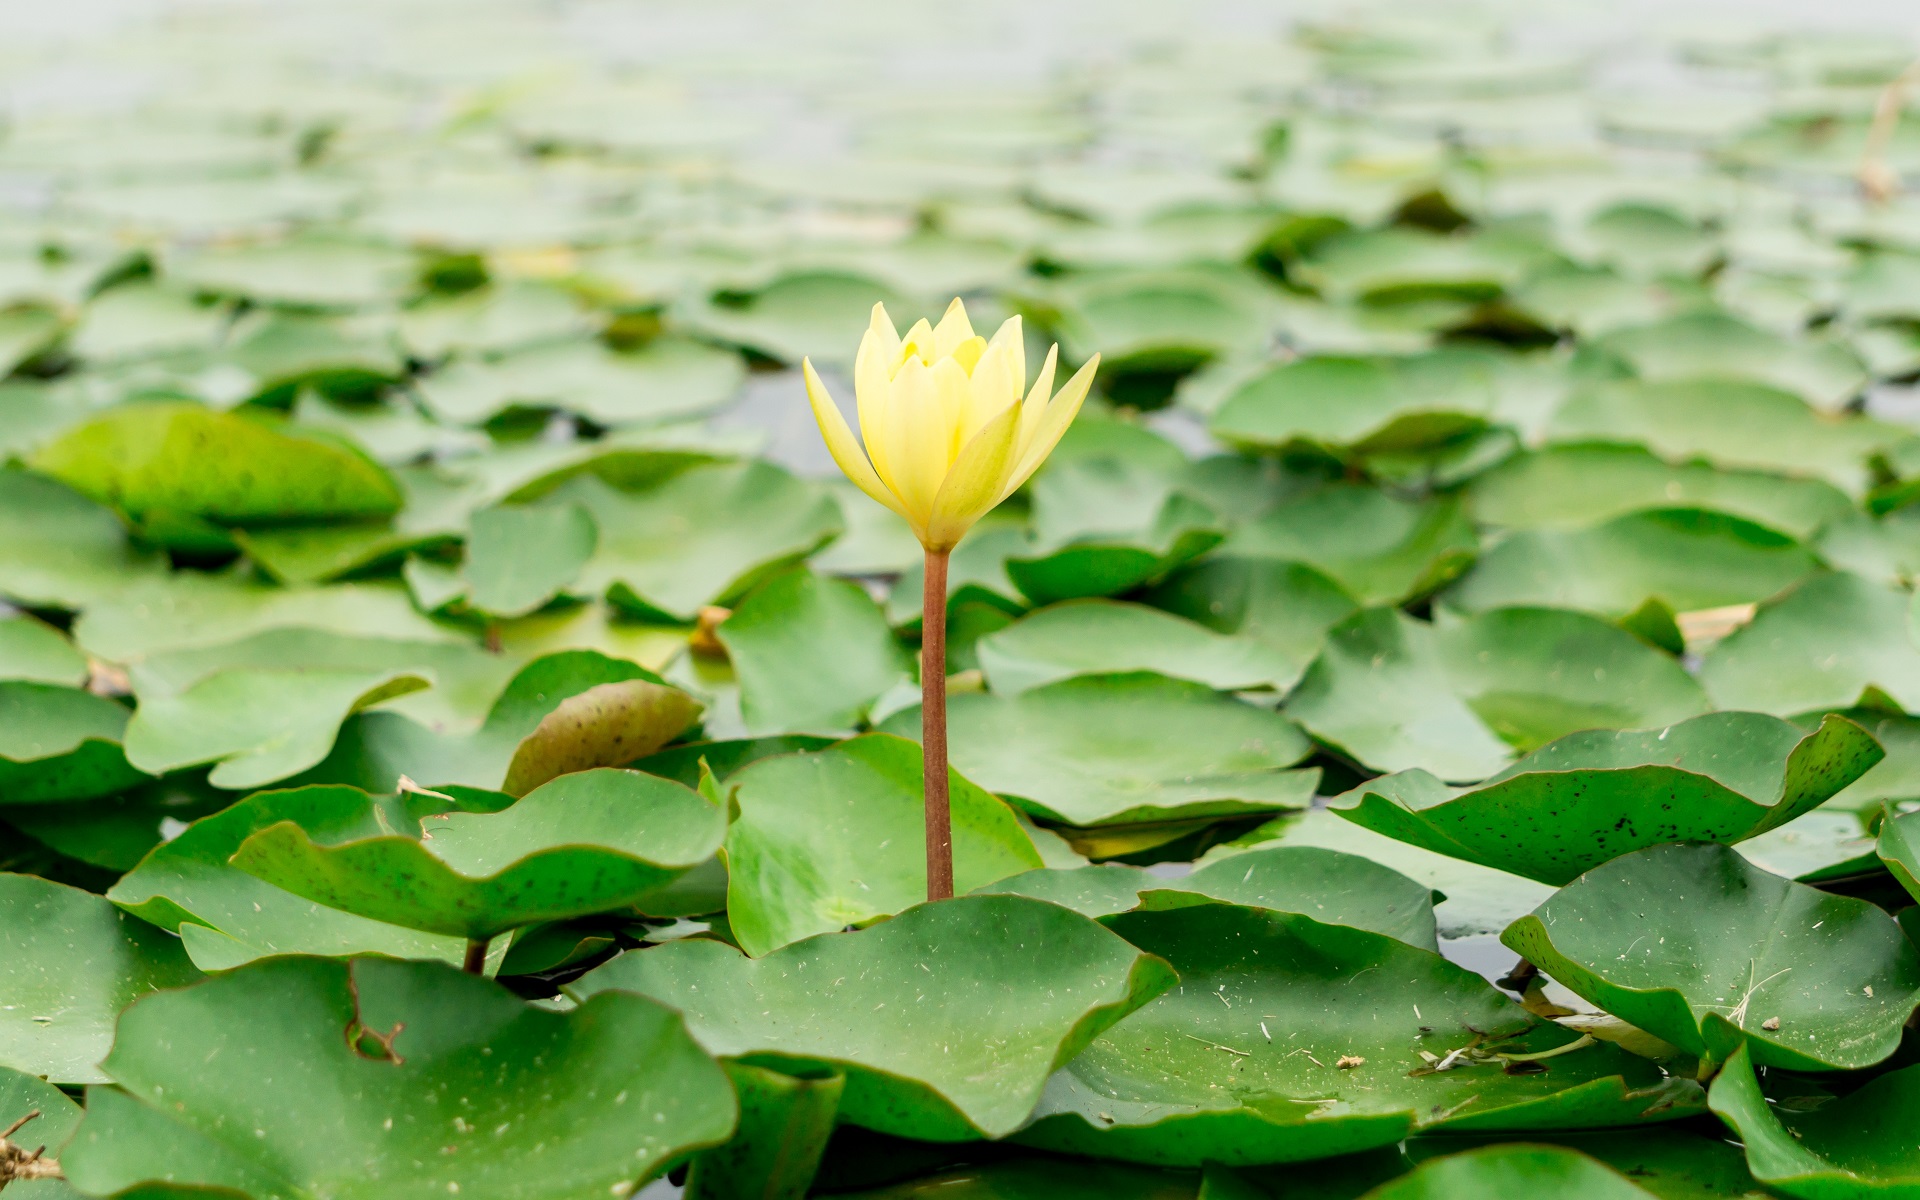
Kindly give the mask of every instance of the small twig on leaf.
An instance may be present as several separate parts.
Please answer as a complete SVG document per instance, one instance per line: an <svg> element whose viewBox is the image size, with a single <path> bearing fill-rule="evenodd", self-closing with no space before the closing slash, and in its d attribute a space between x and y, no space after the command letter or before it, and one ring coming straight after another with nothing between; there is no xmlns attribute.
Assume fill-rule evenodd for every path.
<svg viewBox="0 0 1920 1200"><path fill-rule="evenodd" d="M45 1145L30 1151L10 1140L14 1134L41 1114L39 1110L32 1110L0 1133L0 1191L14 1181L61 1179L65 1178L58 1161L44 1157Z"/></svg>

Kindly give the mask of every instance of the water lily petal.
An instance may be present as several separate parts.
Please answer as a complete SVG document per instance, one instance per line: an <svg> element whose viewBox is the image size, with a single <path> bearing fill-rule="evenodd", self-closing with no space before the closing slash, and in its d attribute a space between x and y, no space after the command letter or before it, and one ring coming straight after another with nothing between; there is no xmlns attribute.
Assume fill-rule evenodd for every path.
<svg viewBox="0 0 1920 1200"><path fill-rule="evenodd" d="M934 359L951 357L962 344L975 337L962 300L956 297L951 303L933 333L932 345Z"/></svg>
<svg viewBox="0 0 1920 1200"><path fill-rule="evenodd" d="M1040 371L1022 406L1022 412L1018 442L1022 463L1032 443L1050 401L1054 379L1057 367L1058 349L1057 345L1051 347Z"/></svg>
<svg viewBox="0 0 1920 1200"><path fill-rule="evenodd" d="M1049 404L1029 444L1024 450L1018 467L1006 484L1000 499L1010 494L1028 479L1051 452L1080 409L1096 372L1100 356L1095 354L1062 388Z"/></svg>
<svg viewBox="0 0 1920 1200"><path fill-rule="evenodd" d="M834 400L808 360L803 358L803 375L810 404L830 453L839 467L855 485L872 498L896 512L905 513L899 501L884 485L858 443Z"/></svg>
<svg viewBox="0 0 1920 1200"><path fill-rule="evenodd" d="M888 459L893 472L893 486L916 533L924 530L934 499L946 475L949 462L947 445L948 431L937 390L934 372L915 357L909 357L893 380L888 405Z"/></svg>
<svg viewBox="0 0 1920 1200"><path fill-rule="evenodd" d="M1010 405L975 435L962 449L933 503L924 543L931 550L949 550L957 544L974 523L1005 496L1005 480L1015 463L1019 413Z"/></svg>

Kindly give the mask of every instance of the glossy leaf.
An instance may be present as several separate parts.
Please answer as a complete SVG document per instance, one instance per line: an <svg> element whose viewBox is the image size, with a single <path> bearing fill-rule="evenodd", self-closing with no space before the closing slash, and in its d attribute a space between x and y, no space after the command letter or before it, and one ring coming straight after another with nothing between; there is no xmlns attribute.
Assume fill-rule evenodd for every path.
<svg viewBox="0 0 1920 1200"><path fill-rule="evenodd" d="M1147 606L1088 599L1045 608L979 640L975 650L992 691L1006 696L1079 675L1150 671L1172 678L1187 679L1222 691L1282 686L1297 677L1298 667L1283 655L1253 638L1219 634L1202 626Z"/></svg>
<svg viewBox="0 0 1920 1200"><path fill-rule="evenodd" d="M80 690L54 684L0 681L0 806L77 801L108 795L143 781L148 773L129 763L121 745L129 718L128 710L115 701Z"/></svg>
<svg viewBox="0 0 1920 1200"><path fill-rule="evenodd" d="M856 583L827 579L800 569L776 577L752 592L716 630L739 682L741 710L749 731L756 734L849 731L857 726L877 697L908 680L908 656L897 643L881 609Z"/></svg>
<svg viewBox="0 0 1920 1200"><path fill-rule="evenodd" d="M1409 1174L1365 1193L1366 1200L1467 1200L1476 1197L1534 1191L1601 1200L1643 1200L1652 1195L1624 1175L1578 1152L1557 1147L1523 1144L1485 1147L1427 1161Z"/></svg>
<svg viewBox="0 0 1920 1200"><path fill-rule="evenodd" d="M1743 1142L1754 1177L1787 1195L1814 1200L1872 1196L1901 1197L1920 1192L1920 1150L1912 1142L1907 1116L1920 1101L1920 1067L1908 1067L1879 1076L1857 1090L1805 1112L1769 1103L1756 1077L1749 1052L1744 1046L1729 1059L1711 1087L1710 1106Z"/></svg>
<svg viewBox="0 0 1920 1200"><path fill-rule="evenodd" d="M493 616L518 617L541 607L572 583L593 552L599 534L589 513L577 504L549 506L495 506L472 514L464 573L471 586L467 599L473 607Z"/></svg>
<svg viewBox="0 0 1920 1200"><path fill-rule="evenodd" d="M1911 599L1904 591L1843 572L1825 572L1809 577L1787 593L1761 605L1752 620L1712 647L1701 664L1701 679L1720 706L1747 708L1787 715L1853 706L1871 687L1905 707L1920 707L1920 650L1910 630Z"/></svg>

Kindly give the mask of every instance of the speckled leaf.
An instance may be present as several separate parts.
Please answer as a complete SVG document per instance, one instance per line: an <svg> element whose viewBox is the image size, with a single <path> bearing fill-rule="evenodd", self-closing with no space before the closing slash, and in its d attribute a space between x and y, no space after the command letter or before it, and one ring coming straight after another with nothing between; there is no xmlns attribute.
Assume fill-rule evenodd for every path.
<svg viewBox="0 0 1920 1200"><path fill-rule="evenodd" d="M1920 1148L1913 1140L1910 1115L1920 1104L1920 1067L1909 1066L1874 1078L1859 1089L1810 1109L1770 1103L1757 1080L1747 1047L1733 1054L1715 1079L1708 1098L1712 1108L1741 1140L1755 1178L1785 1194L1810 1200L1853 1200L1867 1197L1906 1198L1920 1193Z"/></svg>
<svg viewBox="0 0 1920 1200"><path fill-rule="evenodd" d="M121 745L129 720L128 710L119 703L83 690L48 683L0 681L0 806L78 801L108 795L138 784L148 773L129 763Z"/></svg>

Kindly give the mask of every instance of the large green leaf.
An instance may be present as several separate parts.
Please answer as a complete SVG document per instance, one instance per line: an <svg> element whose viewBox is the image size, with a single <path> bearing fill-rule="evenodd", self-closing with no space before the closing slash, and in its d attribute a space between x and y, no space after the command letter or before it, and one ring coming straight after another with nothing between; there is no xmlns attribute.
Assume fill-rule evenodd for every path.
<svg viewBox="0 0 1920 1200"><path fill-rule="evenodd" d="M1075 678L1008 697L983 693L954 695L949 702L949 735L952 764L962 775L1045 819L1083 827L1267 811L1303 805L1311 796L1317 772L1281 770L1305 757L1309 744L1295 726L1279 714L1223 696L1206 687L1146 673ZM917 706L888 718L880 728L904 736L917 736L921 714Z"/></svg>
<svg viewBox="0 0 1920 1200"><path fill-rule="evenodd" d="M479 424L514 406L558 408L578 413L603 426L670 421L696 415L718 406L734 392L746 374L738 354L684 338L661 338L632 353L611 350L597 340L557 342L516 351L498 358L460 360L421 379L419 389L424 404L438 419L451 424Z"/></svg>
<svg viewBox="0 0 1920 1200"><path fill-rule="evenodd" d="M1343 455L1403 454L1444 449L1483 430L1496 407L1503 360L1485 351L1451 349L1396 360L1312 356L1275 367L1237 389L1213 415L1209 426L1214 435L1232 443L1271 449L1320 449Z"/></svg>
<svg viewBox="0 0 1920 1200"><path fill-rule="evenodd" d="M1120 1196L1132 1200L1196 1200L1192 1173L1034 1154L1030 1157L1007 1157L980 1164L960 1166L875 1188L831 1193L843 1200L1109 1200ZM1228 1200L1203 1195L1198 1200Z"/></svg>
<svg viewBox="0 0 1920 1200"><path fill-rule="evenodd" d="M1731 315L1702 310L1643 327L1618 330L1595 342L1596 347L1626 359L1641 378L1656 382L1699 379L1750 380L1796 393L1817 408L1836 412L1869 382L1864 364L1841 343L1834 341L1792 341L1761 331Z"/></svg>
<svg viewBox="0 0 1920 1200"><path fill-rule="evenodd" d="M737 1105L725 1074L691 1041L677 1015L641 997L614 992L563 1014L528 1005L499 987L441 964L292 957L254 964L192 988L157 996L128 1010L107 1068L118 1087L91 1092L87 1116L61 1160L74 1184L97 1196L149 1185L156 1191L202 1190L263 1200L284 1196L512 1195L569 1200L624 1194L681 1154L724 1141L736 1122Z"/></svg>
<svg viewBox="0 0 1920 1200"><path fill-rule="evenodd" d="M1283 687L1297 678L1299 666L1283 653L1250 636L1217 633L1202 625L1151 607L1101 600L1065 602L1036 612L978 640L975 653L993 691L1007 696L1078 675L1149 671L1225 690Z"/></svg>
<svg viewBox="0 0 1920 1200"><path fill-rule="evenodd" d="M130 719L127 709L117 702L80 689L45 683L0 681L0 806L73 801L109 795L146 779L147 772L129 763L121 744Z"/></svg>
<svg viewBox="0 0 1920 1200"><path fill-rule="evenodd" d="M1299 915L1204 901L1168 910L1119 914L1103 922L1142 949L1165 958L1180 972L1181 985L1113 1027L1055 1076L1020 1141L1093 1156L1175 1165L1299 1161L1394 1144L1418 1128L1443 1127L1506 1131L1636 1123L1685 1115L1700 1105L1699 1089L1602 1042L1538 1060L1546 1071L1510 1074L1499 1054L1536 1054L1580 1041L1574 1034L1534 1017L1473 973L1434 954L1378 933L1321 922Z"/></svg>
<svg viewBox="0 0 1920 1200"><path fill-rule="evenodd" d="M1713 1083L1709 1098L1712 1110L1728 1124L1744 1144L1749 1165L1756 1179L1786 1194L1808 1200L1852 1200L1863 1197L1907 1198L1920 1193L1920 1148L1911 1136L1911 1115L1920 1105L1920 1067L1911 1066L1876 1077L1857 1090L1813 1108L1770 1103L1757 1080L1746 1046L1731 1057Z"/></svg>
<svg viewBox="0 0 1920 1200"><path fill-rule="evenodd" d="M804 937L871 922L922 901L926 895L924 777L919 746L899 738L878 734L855 738L817 752L777 755L750 765L728 781L737 815L726 836L728 921L741 949L757 957ZM950 771L955 886L962 893L1041 866L1041 857L1011 811L997 798Z"/></svg>
<svg viewBox="0 0 1920 1200"><path fill-rule="evenodd" d="M764 1200L802 1200L813 1181L834 1126L845 1077L834 1071L814 1072L803 1078L737 1061L723 1065L736 1091L741 1113L733 1137L725 1144L697 1154L689 1169L686 1194L693 1200L735 1200L743 1196Z"/></svg>
<svg viewBox="0 0 1920 1200"><path fill-rule="evenodd" d="M1267 515L1236 530L1222 547L1225 554L1299 561L1322 571L1365 603L1395 603L1429 594L1452 580L1472 562L1478 544L1473 528L1455 499L1439 499L1422 502L1403 500L1374 487L1337 483L1288 502Z"/></svg>
<svg viewBox="0 0 1920 1200"><path fill-rule="evenodd" d="M1323 647L1329 630L1359 608L1354 598L1328 576L1306 564L1275 560L1214 555L1180 571L1142 597L1147 602L1222 633L1235 633L1253 639L1282 656L1289 669L1278 683L1288 691Z"/></svg>
<svg viewBox="0 0 1920 1200"><path fill-rule="evenodd" d="M575 476L552 493L557 500L578 502L592 514L600 530L599 551L585 569L578 585L589 592L609 591L613 603L648 618L691 621L702 605L731 603L768 574L818 548L843 528L837 505L830 494L764 462L696 466L640 493L621 492L591 475Z"/></svg>
<svg viewBox="0 0 1920 1200"><path fill-rule="evenodd" d="M32 465L97 500L113 505L137 519L180 514L224 524L254 524L305 520L391 516L403 501L396 484L378 464L344 443L275 427L267 421L186 404L143 404L117 409L67 433L35 454Z"/></svg>
<svg viewBox="0 0 1920 1200"><path fill-rule="evenodd" d="M599 534L591 516L578 504L526 506L495 506L475 512L470 522L463 573L470 586L466 602L486 614L504 617L521 616L540 608L572 583L593 553Z"/></svg>
<svg viewBox="0 0 1920 1200"><path fill-rule="evenodd" d="M1876 849L1879 857L1908 891L1920 902L1920 812L1897 817L1890 811L1883 820Z"/></svg>
<svg viewBox="0 0 1920 1200"><path fill-rule="evenodd" d="M1388 609L1369 609L1348 618L1330 631L1328 644L1287 702L1287 710L1319 739L1376 770L1424 769L1446 779L1478 779L1500 770L1515 749L1529 750L1572 731L1597 727L1656 725L1698 714L1709 707L1703 692L1676 661L1602 620L1585 614L1544 608L1507 608L1429 625Z"/></svg>
<svg viewBox="0 0 1920 1200"><path fill-rule="evenodd" d="M754 960L716 941L686 940L623 955L568 986L582 1000L607 989L631 989L681 1009L695 1038L713 1054L762 1062L834 1065L847 1074L839 1112L846 1122L901 1136L948 1142L1003 1136L1026 1120L1050 1075L1108 1027L1174 983L1167 966L1079 915L1056 905L1015 896L977 896L918 906L867 930L819 935Z"/></svg>
<svg viewBox="0 0 1920 1200"><path fill-rule="evenodd" d="M1006 555L1004 570L1013 583L1035 605L1091 596L1120 595L1156 581L1217 546L1223 536L1221 516L1212 507L1175 486L1175 481L1153 466L1118 456L1070 457L1037 475L1031 486L1033 505L1033 541Z"/></svg>
<svg viewBox="0 0 1920 1200"><path fill-rule="evenodd" d="M105 1081L98 1065L114 1040L114 1022L127 1003L153 990L185 984L199 975L173 938L124 913L99 896L30 875L0 874L0 996L0 1064L67 1085Z"/></svg>
<svg viewBox="0 0 1920 1200"><path fill-rule="evenodd" d="M885 285L863 276L841 271L801 271L783 275L750 295L720 294L711 301L690 306L686 318L693 327L770 357L794 363L807 355L820 362L849 367L874 304L884 302L897 325L904 330L914 318L911 305Z"/></svg>
<svg viewBox="0 0 1920 1200"><path fill-rule="evenodd" d="M79 609L98 598L110 596L164 570L165 557L133 547L123 523L109 510L52 478L9 467L0 469L0 595L19 603L51 608Z"/></svg>
<svg viewBox="0 0 1920 1200"><path fill-rule="evenodd" d="M1885 912L1861 900L1832 895L1765 873L1725 846L1669 845L1652 847L1593 869L1508 929L1502 941L1596 1006L1696 1056L1725 1060L1744 1043L1757 1063L1806 1070L1865 1067L1886 1059L1899 1045L1901 1027L1920 1000L1920 954Z"/></svg>
<svg viewBox="0 0 1920 1200"><path fill-rule="evenodd" d="M1719 706L1753 709L1786 715L1852 706L1872 687L1907 709L1920 709L1920 652L1910 628L1911 597L1904 591L1845 572L1824 572L1809 577L1787 593L1762 604L1749 622L1710 648L1700 668L1701 679Z"/></svg>
<svg viewBox="0 0 1920 1200"><path fill-rule="evenodd" d="M1023 873L976 889L974 893L1019 894L1052 901L1096 918L1141 908L1149 911L1180 906L1184 892L1246 906L1306 914L1322 922L1371 930L1429 950L1437 950L1433 891L1394 870L1357 855L1309 846L1282 846L1249 851L1214 861L1178 879L1163 878L1145 869L1113 863L1070 869L1045 869Z"/></svg>
<svg viewBox="0 0 1920 1200"><path fill-rule="evenodd" d="M418 265L413 255L397 246L321 233L284 240L239 244L214 244L166 258L166 273L196 290L242 297L265 303L336 308L357 308L392 302L411 290Z"/></svg>
<svg viewBox="0 0 1920 1200"><path fill-rule="evenodd" d="M230 860L252 834L288 821L325 843L368 838L399 830L417 835L422 817L451 807L417 793L383 798L343 786L313 786L258 793L197 822L156 847L108 892L108 898L127 911L180 936L187 952L203 970L221 970L267 955L381 953L403 958L437 958L458 963L465 951L464 939L391 925L302 898L232 865Z"/></svg>
<svg viewBox="0 0 1920 1200"><path fill-rule="evenodd" d="M1817 569L1815 555L1783 534L1737 517L1701 509L1679 508L1635 512L1589 528L1573 530L1530 530L1514 533L1485 554L1473 571L1445 595L1445 603L1465 611L1532 605L1578 608L1619 619L1639 609L1649 600L1659 600L1676 612L1762 601Z"/></svg>
<svg viewBox="0 0 1920 1200"><path fill-rule="evenodd" d="M22 681L79 687L88 681L89 671L86 659L62 633L30 615L0 617L0 681Z"/></svg>
<svg viewBox="0 0 1920 1200"><path fill-rule="evenodd" d="M1667 841L1736 842L1780 826L1815 808L1878 762L1882 751L1866 732L1842 717L1828 717L1814 734L1762 713L1712 713L1652 732L1588 731L1556 740L1478 785L1450 789L1426 770L1414 769L1362 784L1340 800L1333 810L1358 824L1414 844L1555 885L1563 885L1612 858Z"/></svg>
<svg viewBox="0 0 1920 1200"><path fill-rule="evenodd" d="M751 733L848 731L858 726L877 697L909 679L907 659L877 603L859 586L851 582L827 579L804 569L777 576L751 593L717 629L739 684L742 715Z"/></svg>
<svg viewBox="0 0 1920 1200"><path fill-rule="evenodd" d="M1646 1200L1654 1194L1638 1186L1625 1175L1575 1151L1553 1146L1517 1144L1489 1146L1427 1161L1402 1178L1383 1184L1365 1193L1365 1200L1475 1200L1480 1197L1526 1194L1558 1195L1586 1200Z"/></svg>
<svg viewBox="0 0 1920 1200"><path fill-rule="evenodd" d="M373 920L480 941L525 925L619 908L665 886L712 856L726 832L726 814L684 786L640 772L601 768L559 776L497 813L444 813L415 835L403 831L369 836L363 822L312 830L285 819L247 836L231 859L234 865L296 895Z"/></svg>

